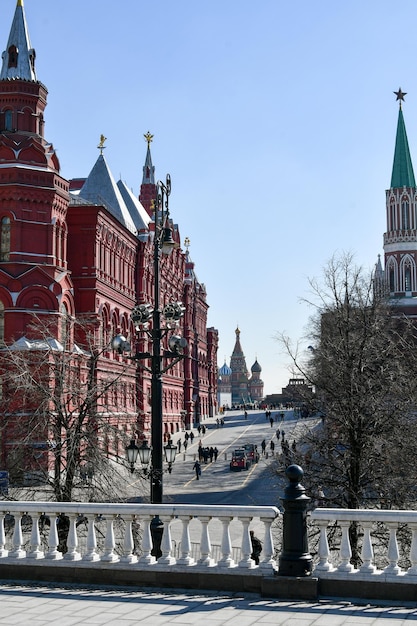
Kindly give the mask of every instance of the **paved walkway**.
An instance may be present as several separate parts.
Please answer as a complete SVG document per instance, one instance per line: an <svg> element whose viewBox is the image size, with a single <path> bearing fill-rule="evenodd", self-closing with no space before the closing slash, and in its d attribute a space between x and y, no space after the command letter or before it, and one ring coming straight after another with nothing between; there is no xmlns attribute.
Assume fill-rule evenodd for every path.
<svg viewBox="0 0 417 626"><path fill-rule="evenodd" d="M136 624L154 626L169 624L176 626L203 626L208 622L213 626L275 626L279 625L294 626L399 626L417 620L417 608L413 606L385 606L361 605L354 602L321 601L312 602L281 601L262 598L253 594L244 595L238 594L231 595L213 592L195 593L179 590L166 591L143 588L139 590L126 589L86 588L71 586L46 586L0 584L0 625L42 626L51 624L58 626L85 625L99 625L132 626Z"/></svg>

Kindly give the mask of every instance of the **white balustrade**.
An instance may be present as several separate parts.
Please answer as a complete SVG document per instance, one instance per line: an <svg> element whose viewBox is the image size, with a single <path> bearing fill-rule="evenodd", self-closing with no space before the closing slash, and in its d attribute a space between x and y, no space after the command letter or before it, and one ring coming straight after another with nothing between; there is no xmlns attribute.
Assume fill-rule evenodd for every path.
<svg viewBox="0 0 417 626"><path fill-rule="evenodd" d="M318 508L311 512L310 518L312 522L319 527L320 534L318 550L318 559L312 575L322 578L350 578L358 580L370 580L404 582L411 582L416 580L417 572L417 512L397 510L355 509L332 509ZM407 555L407 546L404 546L404 555L412 565L407 569L401 568L399 564L400 558L398 531L400 525L407 525L411 533L411 544ZM351 563L352 551L349 534L349 529L352 523L357 524L359 532L360 562L357 569ZM332 535L335 526L341 529L341 536L340 541L333 542L332 551L329 547L328 534L332 528ZM385 543L381 538L381 527L385 528ZM382 564L389 562L385 567L377 566L376 559ZM378 529L378 540L375 536Z"/></svg>
<svg viewBox="0 0 417 626"><path fill-rule="evenodd" d="M270 576L277 568L273 537L272 525L279 512L275 507L262 507L149 504L18 502L0 501L0 559L2 563L12 562L15 566L36 561L37 566L61 567L68 563L72 569L80 567L146 570L150 568L167 571L210 571L225 575L244 574L250 576ZM313 575L322 578L348 579L396 582L415 582L417 578L417 511L352 510L318 508L309 514L308 521L318 527L320 536ZM259 567L251 558L250 529L255 527L258 536L264 541ZM357 525L359 541L360 561L355 569L351 562L352 552L349 530L352 523ZM157 559L153 553L152 522L158 517L163 529L160 548L162 555ZM400 546L399 528L408 527L408 545ZM179 554L173 548L174 542L171 535L174 531L181 534ZM381 539L381 529L385 529L385 544ZM378 544L374 533L378 529ZM263 527L263 536L259 531Z"/></svg>
<svg viewBox="0 0 417 626"><path fill-rule="evenodd" d="M203 568L230 574L242 572L258 575L270 575L277 569L274 554L271 525L280 512L274 507L125 504L101 503L78 503L20 502L0 501L0 558L4 562L10 559L15 563L36 559L37 565L53 565L53 561L71 562L71 567L108 567L144 569L154 567L159 570ZM256 566L251 558L250 526L254 523L264 525L263 551L260 564ZM162 555L158 560L153 553L152 522L156 517L164 525L160 547ZM177 521L182 523L180 555L174 555L170 526ZM190 531L191 525L194 533L199 532L200 542L198 553L194 552L197 544L191 542ZM220 537L221 543L218 554L214 555L212 545L217 544ZM133 536L133 524L138 531L136 545ZM236 562L233 558L233 551L238 551L240 556ZM234 543L232 548L231 524L233 528ZM5 525L6 519L13 523ZM236 545L236 536L241 537Z"/></svg>

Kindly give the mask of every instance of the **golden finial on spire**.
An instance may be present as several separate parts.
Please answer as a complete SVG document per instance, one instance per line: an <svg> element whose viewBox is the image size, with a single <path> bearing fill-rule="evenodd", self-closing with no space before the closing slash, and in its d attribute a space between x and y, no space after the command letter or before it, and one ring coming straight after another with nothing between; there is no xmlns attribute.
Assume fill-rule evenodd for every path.
<svg viewBox="0 0 417 626"><path fill-rule="evenodd" d="M187 250L188 253L189 246L190 248L191 242L190 240L187 236L184 240L184 245Z"/></svg>
<svg viewBox="0 0 417 626"><path fill-rule="evenodd" d="M101 134L99 143L97 147L100 151L101 156L102 155L105 148L104 143L107 139L103 134Z"/></svg>
<svg viewBox="0 0 417 626"><path fill-rule="evenodd" d="M148 131L145 135L144 133L144 137L147 142L149 148L151 141L152 143L153 139L154 136Z"/></svg>

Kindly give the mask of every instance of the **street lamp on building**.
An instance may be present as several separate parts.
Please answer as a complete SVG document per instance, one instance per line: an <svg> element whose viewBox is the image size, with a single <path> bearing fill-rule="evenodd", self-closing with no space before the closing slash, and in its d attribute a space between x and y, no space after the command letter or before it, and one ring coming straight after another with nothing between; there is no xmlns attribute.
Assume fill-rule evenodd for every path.
<svg viewBox="0 0 417 626"><path fill-rule="evenodd" d="M142 332L149 337L152 343L152 352L137 352L129 358L136 361L150 359L151 367L141 366L151 373L151 447L145 440L139 448L133 440L127 448L126 452L131 471L139 457L150 478L151 488L150 493L151 503L162 504L163 490L163 452L164 450L169 472L175 459L176 448L171 443L163 448L163 430L162 375L184 357L184 350L187 345L187 341L176 332L167 339L168 349L162 350L163 339L177 327L185 309L181 302L168 302L161 311L160 303L160 264L161 254L170 255L175 245L169 223L169 196L171 192L171 180L168 174L165 183L158 181L156 186L153 249L154 291L154 303L140 303L135 306L131 314L131 318L137 332ZM120 353L124 353L130 351L130 346L125 337L119 335L112 340L112 348ZM169 360L163 367L163 360ZM161 326L162 317L165 325Z"/></svg>

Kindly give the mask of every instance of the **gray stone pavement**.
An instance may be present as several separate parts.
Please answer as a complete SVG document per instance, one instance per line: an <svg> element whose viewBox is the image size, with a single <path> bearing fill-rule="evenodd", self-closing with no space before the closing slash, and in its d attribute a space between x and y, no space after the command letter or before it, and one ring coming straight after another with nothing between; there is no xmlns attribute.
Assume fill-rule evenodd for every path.
<svg viewBox="0 0 417 626"><path fill-rule="evenodd" d="M172 624L176 626L203 626L206 620L215 626L266 626L270 625L305 626L315 625L320 626L399 626L417 620L417 609L415 605L381 606L344 601L327 601L311 602L289 601L262 598L254 594L224 594L216 592L193 593L181 590L137 589L117 589L68 586L17 584L0 584L0 625L39 626L53 624L59 626L86 625L106 625L131 626L135 624L158 626L164 624Z"/></svg>

